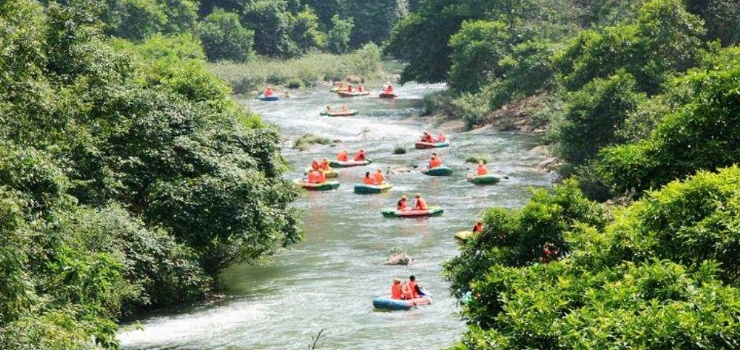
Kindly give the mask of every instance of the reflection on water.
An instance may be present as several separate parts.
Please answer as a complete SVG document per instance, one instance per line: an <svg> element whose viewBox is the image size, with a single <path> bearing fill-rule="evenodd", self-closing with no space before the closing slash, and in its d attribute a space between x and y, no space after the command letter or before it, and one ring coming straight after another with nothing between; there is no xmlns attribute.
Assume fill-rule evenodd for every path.
<svg viewBox="0 0 740 350"><path fill-rule="evenodd" d="M312 159L331 158L342 148L352 152L364 147L374 162L368 167L340 169L340 188L333 191L307 193L294 204L303 209L304 241L258 265L237 265L224 272L227 298L214 304L172 310L165 315L140 320L144 329L120 332L119 338L124 349L305 349L319 330L326 329L318 349L395 349L399 347L438 349L450 346L466 328L458 316L456 301L451 297L441 274L440 263L456 255L457 247L453 234L470 227L484 209L491 206L520 207L529 198L532 187L549 186L549 177L533 169L545 156L528 151L539 141L529 136L492 131L484 133L463 133L450 135L451 147L433 150L415 150L412 145L424 130L434 131L423 118L410 117L418 113L422 95L444 88L440 85L407 84L397 89L401 98L389 101L370 97L343 99L323 90L304 92L277 102L245 101L251 108L264 116L264 120L279 125L286 139L282 152L293 168L286 178L299 178ZM412 274L434 295L434 304L410 311L382 312L372 309L372 297L388 294L393 277L406 278ZM383 207L394 207L401 194L411 195L420 192L430 205L443 207L445 211L441 217L418 219L383 218L380 212ZM353 194L353 185L360 182L365 172L389 167L409 167L413 172L387 175L394 186L388 193L372 195ZM470 154L486 154L491 159L490 170L510 177L493 186L475 186L466 181L465 176L474 166L463 161ZM426 164L432 152L436 152L454 172L451 177L431 177L423 175L412 167ZM290 148L293 140L304 133L312 133L340 141L337 145L317 145L302 153ZM318 117L327 104L338 106L345 104L361 112L355 117ZM383 266L391 251L403 249L416 261L408 266ZM401 156L391 154L396 145L403 145L409 151Z"/></svg>

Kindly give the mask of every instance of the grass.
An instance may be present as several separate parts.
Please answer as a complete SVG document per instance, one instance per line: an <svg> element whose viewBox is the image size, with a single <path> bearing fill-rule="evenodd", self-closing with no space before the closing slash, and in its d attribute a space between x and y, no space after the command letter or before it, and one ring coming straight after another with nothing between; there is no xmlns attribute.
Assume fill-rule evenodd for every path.
<svg viewBox="0 0 740 350"><path fill-rule="evenodd" d="M292 149L297 149L300 151L304 151L308 149L312 144L320 144L324 145L329 144L332 142L329 138L319 136L311 133L307 133L302 135L294 141Z"/></svg>
<svg viewBox="0 0 740 350"><path fill-rule="evenodd" d="M400 145L396 145L394 148L393 153L394 154L398 155L401 154L405 154L407 151L405 147Z"/></svg>
<svg viewBox="0 0 740 350"><path fill-rule="evenodd" d="M352 53L340 55L325 53L312 53L295 59L285 60L263 57L258 57L247 63L222 62L209 64L207 69L212 73L228 82L235 94L247 94L254 91L263 89L265 85L284 86L297 86L299 80L301 86L310 87L321 81L337 81L346 79L357 80L369 80L381 78L383 73L381 62L381 51L375 44L368 44Z"/></svg>
<svg viewBox="0 0 740 350"><path fill-rule="evenodd" d="M490 159L488 155L480 154L472 154L467 156L465 162L470 163L476 163L476 165L479 161L483 161L485 164L489 163Z"/></svg>

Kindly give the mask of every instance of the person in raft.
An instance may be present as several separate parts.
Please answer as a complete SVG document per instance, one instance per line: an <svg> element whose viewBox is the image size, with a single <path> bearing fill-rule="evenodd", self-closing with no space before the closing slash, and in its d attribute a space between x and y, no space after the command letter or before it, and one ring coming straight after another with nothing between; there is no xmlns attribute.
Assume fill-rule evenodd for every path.
<svg viewBox="0 0 740 350"><path fill-rule="evenodd" d="M363 179L363 184L368 185L376 185L376 184L375 180L371 177L369 172L366 172L365 176Z"/></svg>
<svg viewBox="0 0 740 350"><path fill-rule="evenodd" d="M264 91L264 97L268 97L272 96L274 92L272 88L269 86L268 85Z"/></svg>
<svg viewBox="0 0 740 350"><path fill-rule="evenodd" d="M311 183L318 183L319 181L319 175L320 177L319 171L315 170L313 170L309 172L307 176L306 182Z"/></svg>
<svg viewBox="0 0 740 350"><path fill-rule="evenodd" d="M384 93L388 94L392 94L393 92L393 88L389 81L384 89Z"/></svg>
<svg viewBox="0 0 740 350"><path fill-rule="evenodd" d="M330 163L329 165L329 161L327 158L323 158L322 162L319 165L320 169L326 171L331 170Z"/></svg>
<svg viewBox="0 0 740 350"><path fill-rule="evenodd" d="M387 180L382 171L380 168L378 168L373 177L375 181L376 184L379 185L386 183L387 183Z"/></svg>
<svg viewBox="0 0 740 350"><path fill-rule="evenodd" d="M343 150L339 152L336 158L339 161L348 161L348 152L345 150Z"/></svg>
<svg viewBox="0 0 740 350"><path fill-rule="evenodd" d="M346 91L351 93L352 91L353 93L352 85L350 84L348 84L347 89Z"/></svg>
<svg viewBox="0 0 740 350"><path fill-rule="evenodd" d="M429 133L425 131L422 136L421 138L421 142L432 143L434 143L434 141L433 137Z"/></svg>
<svg viewBox="0 0 740 350"><path fill-rule="evenodd" d="M446 135L444 133L440 132L438 135L437 140L436 138L435 142L445 142L446 140Z"/></svg>
<svg viewBox="0 0 740 350"><path fill-rule="evenodd" d="M392 285L391 290L391 297L389 298L399 300L403 298L403 296L401 280L397 278L395 278Z"/></svg>
<svg viewBox="0 0 740 350"><path fill-rule="evenodd" d="M354 161L362 161L366 160L366 156L365 151L364 149L360 149L354 156Z"/></svg>
<svg viewBox="0 0 740 350"><path fill-rule="evenodd" d="M400 211L406 210L408 209L407 204L407 197L404 195L402 195L397 204L397 210Z"/></svg>
<svg viewBox="0 0 740 350"><path fill-rule="evenodd" d="M478 165L476 169L475 175L481 176L482 175L486 175L489 173L483 161L481 160L479 160Z"/></svg>
<svg viewBox="0 0 740 350"><path fill-rule="evenodd" d="M442 166L442 162L440 158L435 154L433 153L431 157L429 162L428 167L430 169L437 167Z"/></svg>
<svg viewBox="0 0 740 350"><path fill-rule="evenodd" d="M321 184L327 182L327 178L325 173L323 169L319 169L321 170L318 170L318 176L317 183Z"/></svg>
<svg viewBox="0 0 740 350"><path fill-rule="evenodd" d="M415 194L416 202L414 210L428 210L428 207L425 201L421 196L419 193Z"/></svg>
<svg viewBox="0 0 740 350"><path fill-rule="evenodd" d="M364 90L363 86L360 84L359 83L357 90L359 92L363 92Z"/></svg>
<svg viewBox="0 0 740 350"><path fill-rule="evenodd" d="M312 170L316 170L316 171L320 169L320 164L318 160L314 159L312 162L311 166Z"/></svg>
<svg viewBox="0 0 740 350"><path fill-rule="evenodd" d="M334 112L334 110L330 107L332 106L327 105L326 108L327 112L330 113Z"/></svg>
<svg viewBox="0 0 740 350"><path fill-rule="evenodd" d="M477 221L472 230L472 232L478 234L476 233L481 233L483 229L483 224L481 221Z"/></svg>
<svg viewBox="0 0 740 350"><path fill-rule="evenodd" d="M407 284L411 293L412 298L418 298L426 295L423 291L420 285L417 284L416 279L414 275L411 275Z"/></svg>

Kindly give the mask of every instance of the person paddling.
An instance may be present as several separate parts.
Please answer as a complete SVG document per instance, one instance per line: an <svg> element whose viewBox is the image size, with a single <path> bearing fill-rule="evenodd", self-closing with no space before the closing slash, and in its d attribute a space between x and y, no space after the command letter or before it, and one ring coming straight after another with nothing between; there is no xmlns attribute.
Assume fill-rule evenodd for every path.
<svg viewBox="0 0 740 350"><path fill-rule="evenodd" d="M422 142L431 143L435 142L434 141L433 137L429 133L425 131L422 136L421 139Z"/></svg>
<svg viewBox="0 0 740 350"><path fill-rule="evenodd" d="M421 196L419 193L415 194L416 202L414 210L428 210L428 207L425 201Z"/></svg>
<svg viewBox="0 0 740 350"><path fill-rule="evenodd" d="M387 180L383 173L381 169L379 168L374 175L374 179L376 184L379 185L383 184L387 182Z"/></svg>
<svg viewBox="0 0 740 350"><path fill-rule="evenodd" d="M442 166L442 162L440 158L435 154L433 154L430 159L428 166L429 170L430 169L437 167Z"/></svg>
<svg viewBox="0 0 740 350"><path fill-rule="evenodd" d="M409 278L408 285L413 295L413 298L418 298L426 295L421 288L421 286L417 284L416 279L414 275L411 275Z"/></svg>

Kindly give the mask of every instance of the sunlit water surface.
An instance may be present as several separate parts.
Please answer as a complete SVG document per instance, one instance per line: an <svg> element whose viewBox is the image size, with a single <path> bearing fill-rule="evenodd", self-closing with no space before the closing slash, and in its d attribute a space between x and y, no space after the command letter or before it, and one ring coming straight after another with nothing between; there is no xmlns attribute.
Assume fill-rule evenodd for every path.
<svg viewBox="0 0 740 350"><path fill-rule="evenodd" d="M358 195L353 193L353 184L358 183L365 172L392 167L414 167L427 162L432 150L415 150L412 145L424 130L436 131L425 118L418 118L422 95L443 89L443 85L423 85L410 83L397 88L398 100L382 100L372 96L345 100L323 88L299 93L276 102L244 101L252 110L264 116L264 120L279 126L284 137L283 154L293 169L286 177L299 178L312 159L333 158L341 148L352 152L364 147L375 162L368 167L341 169L339 180L341 184L338 190L306 194L295 204L304 209L302 228L305 232L304 240L266 262L256 265L236 265L223 273L226 298L213 303L166 311L138 321L143 329L124 328L119 337L123 349L306 349L320 330L325 329L316 349L441 349L452 345L465 330L456 301L449 295L448 286L441 274L441 263L457 254L457 244L452 236L456 231L470 229L482 210L493 205L514 208L522 206L530 196L532 187L550 186L551 176L534 169L546 156L530 151L540 141L535 137L495 131L451 134L451 147L433 150L456 172L450 177L429 177L416 172L387 175L394 185L390 192L378 195ZM385 312L373 309L371 298L387 294L393 277L406 278L412 274L433 294L435 304L408 311ZM429 204L443 206L444 215L428 219L393 219L381 217L381 208L395 205L401 194L411 194L421 192ZM495 186L476 186L466 181L465 176L474 166L463 161L469 154L488 154L491 160L489 169L509 177ZM291 149L293 139L305 133L312 133L342 141L334 145L319 145L302 152ZM328 105L339 107L342 103L360 111L358 116L335 118L317 116ZM405 249L416 261L409 266L389 266L382 264L394 249ZM409 151L403 155L392 155L395 145L405 146Z"/></svg>

